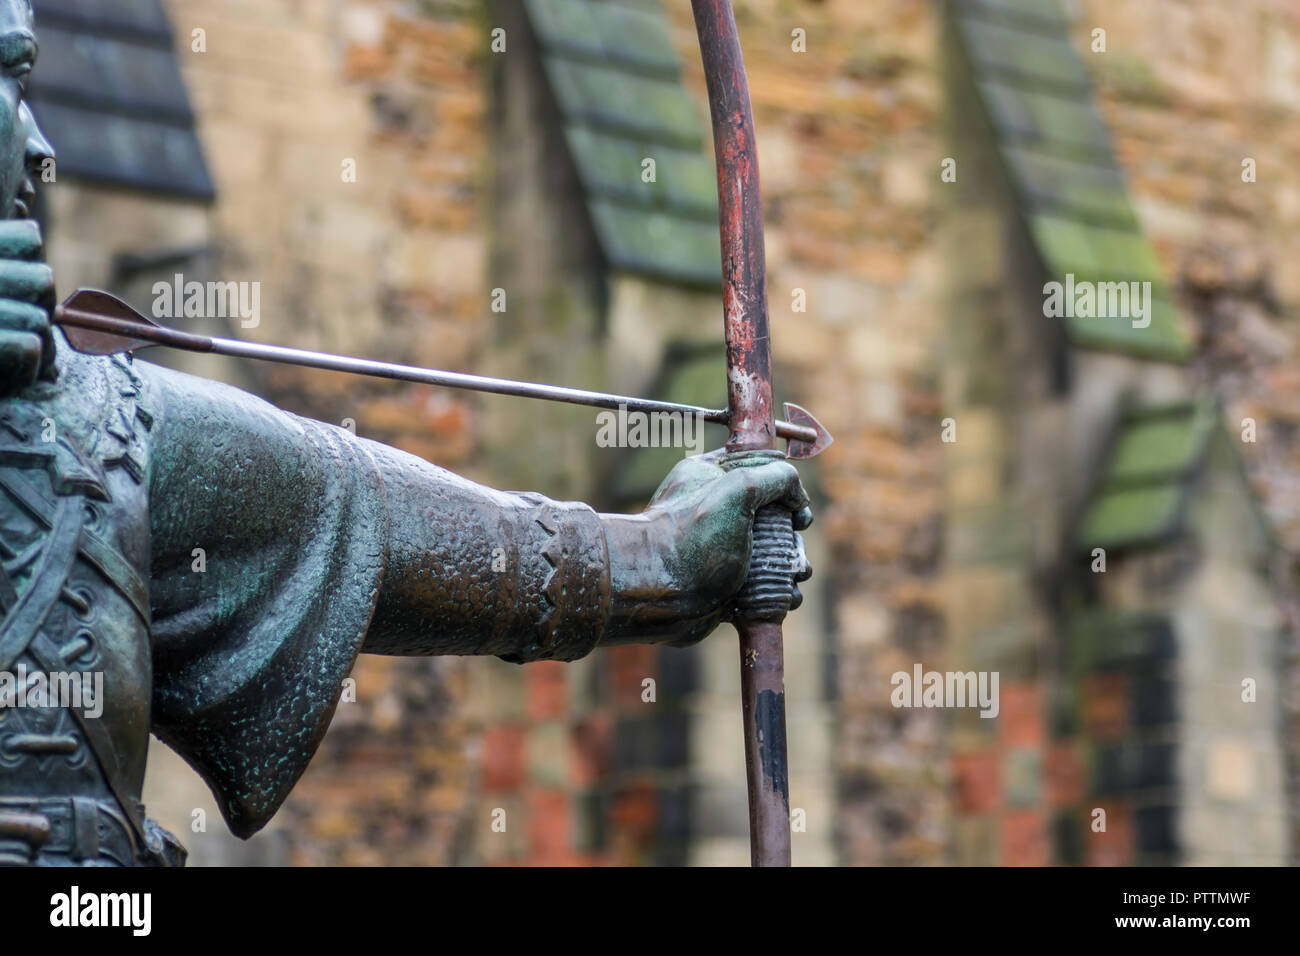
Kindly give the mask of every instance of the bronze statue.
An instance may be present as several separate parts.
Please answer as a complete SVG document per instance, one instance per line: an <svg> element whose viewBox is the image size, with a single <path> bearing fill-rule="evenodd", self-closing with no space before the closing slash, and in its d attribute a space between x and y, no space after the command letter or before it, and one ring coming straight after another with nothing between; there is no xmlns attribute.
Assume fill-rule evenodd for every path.
<svg viewBox="0 0 1300 956"><path fill-rule="evenodd" d="M82 355L50 323L55 287L31 213L34 172L52 153L23 98L38 46L28 0L0 0L0 386L0 675L0 826L0 863L47 865L178 865L185 859L181 844L146 818L140 799L150 730L182 754L210 785L232 831L247 838L274 814L306 767L328 724L357 652L397 655L492 654L514 661L575 660L598 646L629 643L691 644L725 620L746 576L755 512L775 503L802 529L812 520L795 468L768 455L731 468L721 452L685 460L670 473L644 514L602 515L583 504L496 491L339 428L293 416L241 391L121 356ZM56 677L102 675L101 712L68 704L55 693ZM195 549L204 552L206 570L196 571Z"/></svg>

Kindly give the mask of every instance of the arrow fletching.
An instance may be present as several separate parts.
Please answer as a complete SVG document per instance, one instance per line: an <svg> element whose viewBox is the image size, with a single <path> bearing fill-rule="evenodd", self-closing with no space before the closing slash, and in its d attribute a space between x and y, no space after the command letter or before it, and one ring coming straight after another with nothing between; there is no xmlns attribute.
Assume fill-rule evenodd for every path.
<svg viewBox="0 0 1300 956"><path fill-rule="evenodd" d="M65 336L74 349L87 354L109 355L133 351L156 344L201 353L217 351L218 340L157 325L123 301L103 291L83 289L75 293L53 310L52 321L63 328ZM241 348L241 343L232 341L225 354L239 354L230 350ZM267 349L272 352L290 352L294 350Z"/></svg>
<svg viewBox="0 0 1300 956"><path fill-rule="evenodd" d="M55 324L60 325L70 345L79 352L95 355L111 355L157 345L158 341L140 337L140 331L147 330L165 331L123 301L105 292L83 289L75 293L56 308L52 317ZM111 328L109 323L95 322L96 318L110 320L112 324L120 326L124 323L129 327Z"/></svg>

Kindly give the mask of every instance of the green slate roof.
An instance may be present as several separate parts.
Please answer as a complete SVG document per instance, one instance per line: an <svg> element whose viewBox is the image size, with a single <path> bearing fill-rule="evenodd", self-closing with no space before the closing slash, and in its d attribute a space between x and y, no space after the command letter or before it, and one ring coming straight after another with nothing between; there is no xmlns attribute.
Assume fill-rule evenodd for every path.
<svg viewBox="0 0 1300 956"><path fill-rule="evenodd" d="M1079 543L1084 549L1139 546L1161 542L1180 530L1192 484L1221 418L1218 403L1212 398L1192 402L1130 411L1123 419L1097 489L1084 514L1080 527Z"/></svg>
<svg viewBox="0 0 1300 956"><path fill-rule="evenodd" d="M540 44L546 77L563 117L566 141L585 189L589 210L601 245L612 267L669 281L710 287L721 285L716 176L712 160L704 154L699 110L681 84L679 65L664 12L657 0L525 0L525 7ZM655 183L643 182L644 160L655 160Z"/></svg>
<svg viewBox="0 0 1300 956"><path fill-rule="evenodd" d="M41 51L40 66L34 71L29 98L35 113L58 154L58 174L96 184L209 203L217 194L196 129L196 121L182 75L169 15L160 0L119 0L113 3L96 3L83 0L40 0L35 6Z"/></svg>
<svg viewBox="0 0 1300 956"><path fill-rule="evenodd" d="M1141 329L1119 318L1069 318L1071 339L1078 346L1178 362L1190 357L1191 347L1149 244L1141 234L1105 125L1093 102L1088 73L1069 36L1069 26L1058 0L951 0L948 5L970 83L992 124L997 149L1049 281L1065 282L1066 275L1093 282L1151 282L1150 325Z"/></svg>

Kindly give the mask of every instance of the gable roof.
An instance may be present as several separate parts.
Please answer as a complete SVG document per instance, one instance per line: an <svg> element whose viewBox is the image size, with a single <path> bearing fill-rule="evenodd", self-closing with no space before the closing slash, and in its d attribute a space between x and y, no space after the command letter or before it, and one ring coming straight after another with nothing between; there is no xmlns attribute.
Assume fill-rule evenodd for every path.
<svg viewBox="0 0 1300 956"><path fill-rule="evenodd" d="M1160 544L1184 530L1191 498L1215 436L1226 439L1217 398L1203 397L1190 402L1131 409L1122 418L1103 471L1080 522L1077 542L1081 549L1139 547ZM1269 535L1267 523L1255 508L1264 532ZM1255 499L1248 485L1243 484L1243 493Z"/></svg>
<svg viewBox="0 0 1300 956"><path fill-rule="evenodd" d="M714 287L721 281L716 174L712 160L704 154L698 109L681 84L680 67L661 5L655 0L525 0L524 6L540 44L545 75L563 118L565 139L585 191L588 209L607 260L616 268L678 283ZM644 160L654 159L656 182L643 182Z"/></svg>
<svg viewBox="0 0 1300 956"><path fill-rule="evenodd" d="M1143 329L1113 318L1069 318L1070 339L1076 346L1177 362L1189 358L1192 349L1150 246L1141 233L1105 123L1095 106L1087 70L1069 37L1069 25L1058 0L949 0L948 8L969 81L992 126L996 148L1047 279L1064 282L1067 275L1094 282L1151 282L1151 323Z"/></svg>
<svg viewBox="0 0 1300 956"><path fill-rule="evenodd" d="M159 0L116 0L112 4L72 0L41 0L34 4L41 50L29 96L39 123L56 150L58 174L86 181L202 200L214 199L215 191L195 129L195 123L175 53L171 27Z"/></svg>

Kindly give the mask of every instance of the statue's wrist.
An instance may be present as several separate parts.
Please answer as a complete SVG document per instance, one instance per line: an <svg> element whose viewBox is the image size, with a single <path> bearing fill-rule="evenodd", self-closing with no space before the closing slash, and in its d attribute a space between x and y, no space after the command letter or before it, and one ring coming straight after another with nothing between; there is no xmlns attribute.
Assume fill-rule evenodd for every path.
<svg viewBox="0 0 1300 956"><path fill-rule="evenodd" d="M674 543L671 533L671 522L665 514L646 513L637 515L601 515L610 561L610 615L600 645L641 644L687 644L702 639L718 622L702 612L694 592L682 584L681 575L674 570Z"/></svg>
<svg viewBox="0 0 1300 956"><path fill-rule="evenodd" d="M557 502L537 496L538 505L529 515L524 527L525 537L520 546L521 579L534 594L524 603L534 608L527 641L515 654L503 655L506 660L519 663L541 660L573 661L585 656L603 639L610 613L610 563L601 517L588 506L577 502Z"/></svg>

